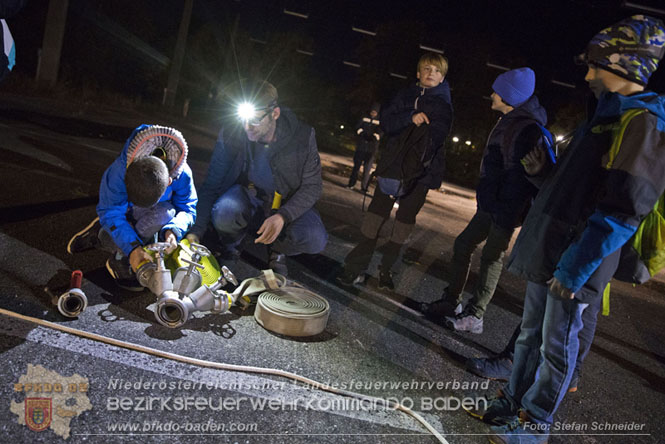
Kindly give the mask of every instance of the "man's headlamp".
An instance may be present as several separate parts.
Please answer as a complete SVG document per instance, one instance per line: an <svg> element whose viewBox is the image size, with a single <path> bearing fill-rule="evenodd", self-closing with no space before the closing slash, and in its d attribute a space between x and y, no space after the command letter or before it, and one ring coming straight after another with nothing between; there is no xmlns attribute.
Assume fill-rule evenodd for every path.
<svg viewBox="0 0 665 444"><path fill-rule="evenodd" d="M259 125L262 120L277 106L273 103L267 106L260 108L256 108L252 103L244 102L239 104L237 110L237 114L241 121L246 122L251 125L255 126Z"/></svg>

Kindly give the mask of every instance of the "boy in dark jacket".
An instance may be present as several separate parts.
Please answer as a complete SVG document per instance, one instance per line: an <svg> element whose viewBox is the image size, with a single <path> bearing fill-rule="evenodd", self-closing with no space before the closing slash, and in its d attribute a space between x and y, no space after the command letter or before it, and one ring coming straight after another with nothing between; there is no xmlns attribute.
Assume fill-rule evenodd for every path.
<svg viewBox="0 0 665 444"><path fill-rule="evenodd" d="M520 160L542 141L542 132L538 125L545 125L547 121L546 112L534 95L535 73L529 68L520 68L498 75L492 86L492 109L503 114L490 133L484 152L480 170L480 178L477 190L478 210L467 226L455 240L452 261L448 274L449 285L440 300L432 304L424 304L423 311L440 322L446 317L446 325L455 330L483 333L483 316L497 286L503 265L502 260L515 228L520 225L537 190L527 178ZM472 298L463 310L461 304L463 291L469 271L471 256L478 245L486 240L482 252L478 282Z"/></svg>
<svg viewBox="0 0 665 444"><path fill-rule="evenodd" d="M494 425L490 441L494 443L545 443L556 411L569 387L580 347L579 334L584 328L583 313L596 303L618 266L621 247L629 240L665 189L665 156L665 99L645 90L648 80L665 53L665 27L660 20L637 14L603 30L591 40L582 58L588 65L586 80L599 101L595 113L577 132L563 156L545 180L528 214L507 265L508 270L528 280L520 334L516 342L510 382L485 410L471 413ZM625 112L636 109L647 110L628 122L613 163L608 164L610 150ZM532 174L537 170L535 158L528 158L525 166Z"/></svg>
<svg viewBox="0 0 665 444"><path fill-rule="evenodd" d="M442 55L427 53L420 58L417 70L418 83L399 92L387 107L383 107L380 118L381 125L388 140L376 171L378 184L367 212L364 216L361 228L363 239L346 257L344 270L337 280L344 285L361 282L366 268L373 256L381 226L389 219L391 211L396 200L400 203L390 239L384 247L379 279L379 288L395 289L390 270L399 256L400 250L414 227L417 214L424 204L429 189L438 189L442 183L445 157L444 144L452 123L452 108L449 85L444 79L448 69L448 62Z"/></svg>
<svg viewBox="0 0 665 444"><path fill-rule="evenodd" d="M370 174L378 148L381 137L384 134L380 128L380 122L378 118L378 113L380 109L380 104L374 103L369 113L362 118L356 127L357 139L356 150L354 156L354 165L349 179L348 188L353 188L356 182L360 167L363 166L363 174L361 184L361 191L366 192L368 188L371 175Z"/></svg>

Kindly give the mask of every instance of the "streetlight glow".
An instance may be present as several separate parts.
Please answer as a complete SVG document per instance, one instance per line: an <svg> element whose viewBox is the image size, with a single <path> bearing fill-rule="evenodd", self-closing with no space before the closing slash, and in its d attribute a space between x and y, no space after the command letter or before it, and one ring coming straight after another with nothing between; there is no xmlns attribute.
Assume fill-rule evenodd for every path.
<svg viewBox="0 0 665 444"><path fill-rule="evenodd" d="M459 142L459 138L456 136L455 135L452 139L452 141L456 143Z"/></svg>
<svg viewBox="0 0 665 444"><path fill-rule="evenodd" d="M470 146L472 142L470 140L466 140L465 143L467 146Z"/></svg>

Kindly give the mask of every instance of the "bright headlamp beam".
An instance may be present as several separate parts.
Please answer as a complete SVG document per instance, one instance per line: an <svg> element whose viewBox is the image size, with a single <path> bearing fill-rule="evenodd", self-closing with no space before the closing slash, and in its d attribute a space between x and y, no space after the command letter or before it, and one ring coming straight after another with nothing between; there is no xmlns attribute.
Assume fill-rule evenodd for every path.
<svg viewBox="0 0 665 444"><path fill-rule="evenodd" d="M250 120L256 116L256 110L253 104L246 102L244 102L238 105L237 113L241 120L246 121Z"/></svg>

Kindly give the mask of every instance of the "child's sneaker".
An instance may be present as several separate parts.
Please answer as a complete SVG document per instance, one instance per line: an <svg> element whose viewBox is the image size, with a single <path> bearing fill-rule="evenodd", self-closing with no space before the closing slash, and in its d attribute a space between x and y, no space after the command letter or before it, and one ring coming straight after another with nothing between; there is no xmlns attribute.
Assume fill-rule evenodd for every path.
<svg viewBox="0 0 665 444"><path fill-rule="evenodd" d="M525 411L520 411L518 415L514 416L509 423L499 426L494 426L490 427L492 433L489 437L489 442L493 444L546 444L549 436L549 426L546 424L532 422Z"/></svg>
<svg viewBox="0 0 665 444"><path fill-rule="evenodd" d="M462 312L454 317L446 317L446 326L456 331L469 332L476 334L481 334L483 331L483 318L478 318L474 315L466 311Z"/></svg>
<svg viewBox="0 0 665 444"><path fill-rule="evenodd" d="M394 291L395 287L394 283L392 279L392 272L380 270L379 276L378 289L384 289Z"/></svg>
<svg viewBox="0 0 665 444"><path fill-rule="evenodd" d="M508 399L503 394L500 389L497 395L488 399L483 403L478 402L474 405L466 406L462 406L465 411L471 416L488 424L500 426L508 423L514 418L516 411Z"/></svg>
<svg viewBox="0 0 665 444"><path fill-rule="evenodd" d="M99 240L98 236L101 226L98 216L92 221L86 227L74 235L69 241L67 245L67 252L70 254L78 253L92 249L99 245Z"/></svg>
<svg viewBox="0 0 665 444"><path fill-rule="evenodd" d="M342 285L346 287L350 287L356 284L363 284L365 281L365 273L358 273L344 269L341 274L336 277L336 281Z"/></svg>
<svg viewBox="0 0 665 444"><path fill-rule="evenodd" d="M463 305L460 303L455 306L448 294L447 287L443 293L440 299L430 303L423 302L420 307L423 314L430 319L439 322L444 321L446 317L455 316L459 314L463 311Z"/></svg>
<svg viewBox="0 0 665 444"><path fill-rule="evenodd" d="M135 274L131 268L128 258L125 255L118 259L116 255L112 255L106 262L106 266L107 270L118 286L119 287L129 291L139 292L144 290L144 288L138 281Z"/></svg>

